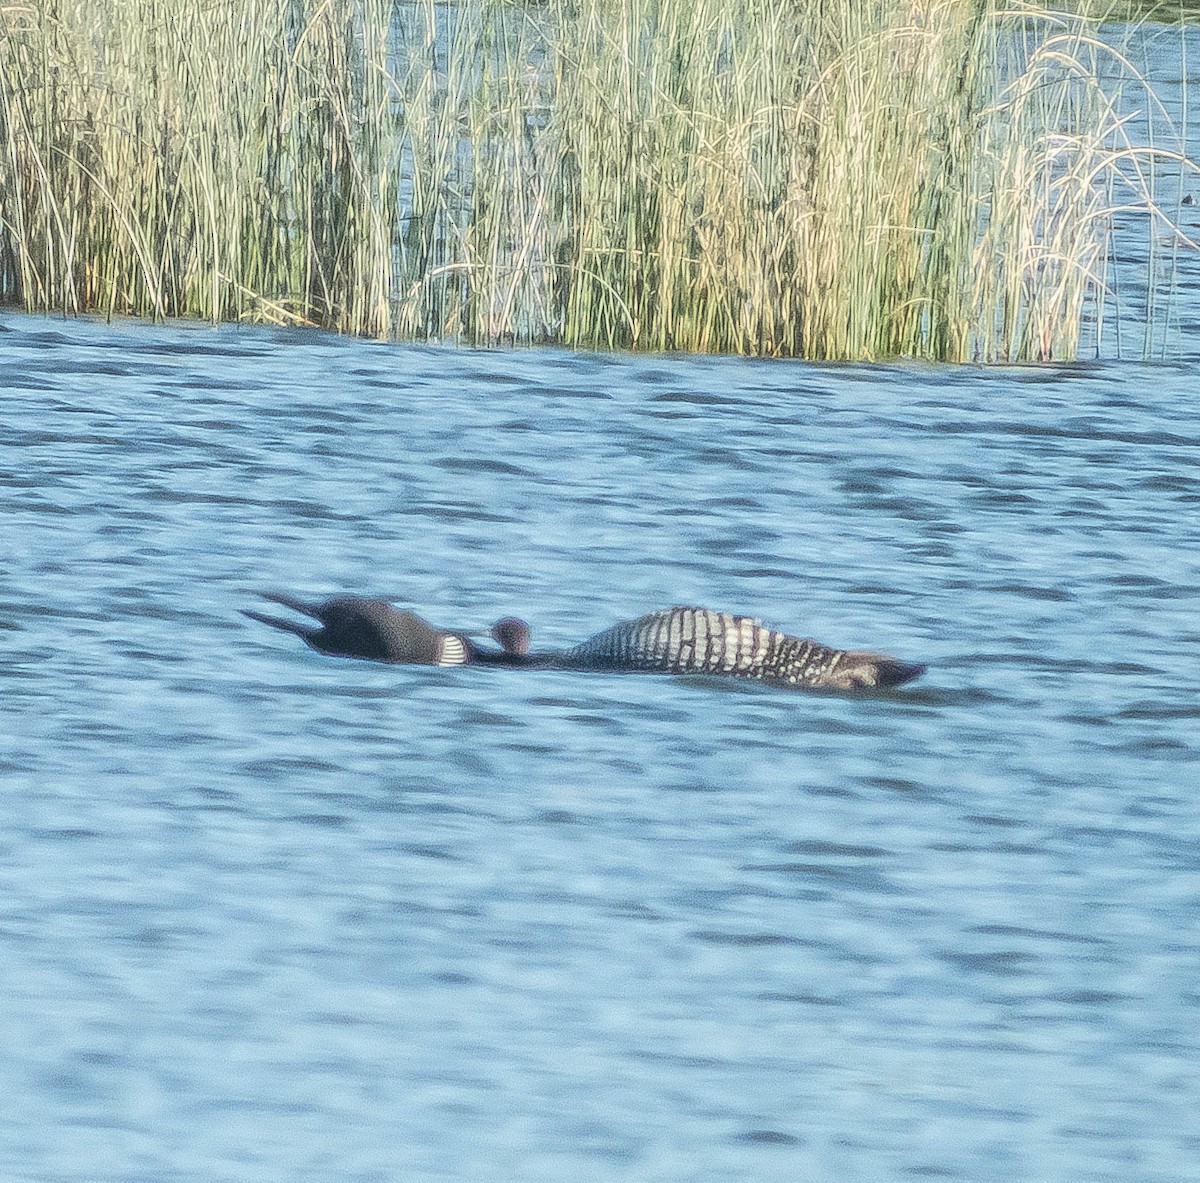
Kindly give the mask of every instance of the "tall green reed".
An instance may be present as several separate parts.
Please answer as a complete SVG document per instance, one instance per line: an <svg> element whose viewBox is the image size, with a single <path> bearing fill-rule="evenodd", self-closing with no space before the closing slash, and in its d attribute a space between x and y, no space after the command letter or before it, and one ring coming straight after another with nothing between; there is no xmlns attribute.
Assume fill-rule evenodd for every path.
<svg viewBox="0 0 1200 1183"><path fill-rule="evenodd" d="M1084 18L998 10L993 0L579 0L401 0L246 0L198 6L179 0L43 0L0 10L0 292L34 307L306 321L357 333L489 343L553 341L579 347L700 350L832 358L904 356L992 361L1073 356L1109 306L1112 209L1137 206L1165 226L1153 192L1155 166L1185 167L1153 110L1154 142L1136 145L1110 67L1116 60Z"/></svg>
<svg viewBox="0 0 1200 1183"><path fill-rule="evenodd" d="M0 9L0 220L0 289L34 307L218 319L241 317L309 321L359 333L386 330L397 209L394 118L385 68L389 6L381 0L321 4L307 0L243 0L239 3L195 4L172 0L44 0Z"/></svg>
<svg viewBox="0 0 1200 1183"><path fill-rule="evenodd" d="M1163 255L1198 246L1179 226L1179 205L1197 167L1178 150L1183 136L1130 55L1128 35L1102 37L1095 22L1033 9L1016 29L993 29L989 52L998 80L995 99L982 122L979 141L987 167L980 190L981 224L973 258L975 353L985 359L1040 359L1074 357L1082 346L1099 351L1107 331L1116 336L1120 312L1142 325L1147 354L1163 337L1172 281L1160 265ZM1142 220L1146 237L1141 269L1125 269L1138 290L1123 297L1116 268L1115 222Z"/></svg>

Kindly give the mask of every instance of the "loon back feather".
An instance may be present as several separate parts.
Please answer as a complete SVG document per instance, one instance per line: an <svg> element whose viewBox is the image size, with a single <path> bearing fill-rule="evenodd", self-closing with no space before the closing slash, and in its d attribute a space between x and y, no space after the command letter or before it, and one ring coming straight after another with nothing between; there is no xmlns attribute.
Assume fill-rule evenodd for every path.
<svg viewBox="0 0 1200 1183"><path fill-rule="evenodd" d="M563 654L563 664L569 668L647 671L680 674L724 674L805 687L850 690L889 688L903 684L925 671L923 666L874 653L840 650L769 629L759 619L695 607L675 607L614 625Z"/></svg>

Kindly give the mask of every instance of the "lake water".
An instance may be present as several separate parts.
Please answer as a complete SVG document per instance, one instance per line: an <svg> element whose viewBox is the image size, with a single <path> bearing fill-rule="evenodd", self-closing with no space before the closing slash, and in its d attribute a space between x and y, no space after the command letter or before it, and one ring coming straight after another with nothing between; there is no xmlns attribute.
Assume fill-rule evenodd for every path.
<svg viewBox="0 0 1200 1183"><path fill-rule="evenodd" d="M1193 1180L1200 1157L1200 432L1195 355L1170 365L1101 364L1004 370L458 351L379 345L309 333L63 322L7 315L0 336L2 501L0 819L0 1175L43 1181L730 1180ZM833 699L733 682L559 672L392 667L325 657L238 614L260 591L385 593L443 625L481 626L508 612L528 617L542 646L563 646L617 620L682 601L752 613L793 632L929 662L925 679L887 697Z"/></svg>
<svg viewBox="0 0 1200 1183"><path fill-rule="evenodd" d="M944 1180L1187 1183L1200 1167L1200 282L1188 257L1169 364L1100 363L1006 370L435 350L262 330L112 325L0 315L0 1178L15 1183L385 1183L397 1180L640 1183ZM325 657L238 614L268 588L316 598L346 590L387 595L445 626L476 627L513 612L529 619L540 647L564 647L620 619L680 602L750 613L789 631L930 663L926 678L887 697L819 697L733 682L539 671L389 667Z"/></svg>

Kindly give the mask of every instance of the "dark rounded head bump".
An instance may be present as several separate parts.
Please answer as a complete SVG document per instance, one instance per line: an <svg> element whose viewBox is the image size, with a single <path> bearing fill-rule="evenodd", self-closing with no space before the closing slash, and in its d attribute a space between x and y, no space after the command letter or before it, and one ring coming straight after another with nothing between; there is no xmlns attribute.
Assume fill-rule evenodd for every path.
<svg viewBox="0 0 1200 1183"><path fill-rule="evenodd" d="M506 617L496 621L489 633L507 654L522 656L529 654L531 646L531 631L529 625L523 620L513 617Z"/></svg>
<svg viewBox="0 0 1200 1183"><path fill-rule="evenodd" d="M519 618L507 617L499 620L488 630L468 633L465 638L468 648L470 664L516 667L530 667L543 663L540 655L530 654L530 627ZM478 644L470 638L486 636L497 643L498 649Z"/></svg>

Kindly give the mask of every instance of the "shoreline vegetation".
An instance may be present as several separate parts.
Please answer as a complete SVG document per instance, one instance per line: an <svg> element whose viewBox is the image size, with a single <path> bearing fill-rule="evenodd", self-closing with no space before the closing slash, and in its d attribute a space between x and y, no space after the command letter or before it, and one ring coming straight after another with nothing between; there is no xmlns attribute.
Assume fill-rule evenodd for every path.
<svg viewBox="0 0 1200 1183"><path fill-rule="evenodd" d="M1143 292L1121 291L1121 317L1142 318L1153 350L1176 251L1196 246L1174 228L1194 167L1181 153L1181 136L1115 36L1096 19L994 0L623 0L411 0L217 0L35 0L0 7L0 301L32 310L302 324L381 338L852 359L903 357L987 363L1069 359L1104 348L1115 321L1113 216L1146 221Z"/></svg>

